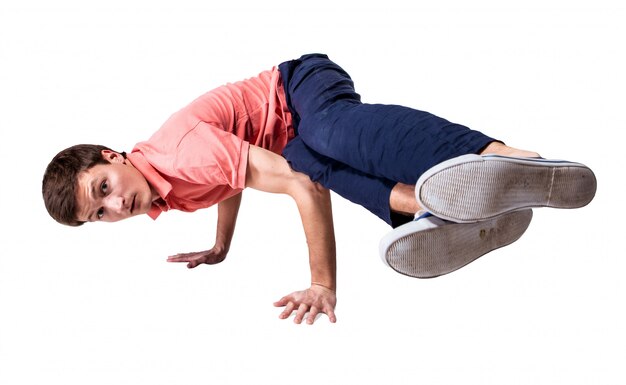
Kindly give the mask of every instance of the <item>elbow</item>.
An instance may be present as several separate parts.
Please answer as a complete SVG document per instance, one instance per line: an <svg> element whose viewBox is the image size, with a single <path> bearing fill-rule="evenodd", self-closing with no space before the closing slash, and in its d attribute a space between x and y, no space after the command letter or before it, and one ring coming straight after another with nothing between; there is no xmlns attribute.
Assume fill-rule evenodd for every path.
<svg viewBox="0 0 626 385"><path fill-rule="evenodd" d="M302 197L306 196L317 200L329 196L329 191L324 187L320 184L311 180L308 176L304 174L298 173L295 177L291 188L289 194L297 201Z"/></svg>

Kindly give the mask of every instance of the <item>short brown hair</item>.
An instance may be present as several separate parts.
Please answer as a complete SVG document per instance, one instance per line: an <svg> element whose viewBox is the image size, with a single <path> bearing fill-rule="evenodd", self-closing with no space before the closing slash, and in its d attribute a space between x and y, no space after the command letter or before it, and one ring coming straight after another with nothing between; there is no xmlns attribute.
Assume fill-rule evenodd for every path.
<svg viewBox="0 0 626 385"><path fill-rule="evenodd" d="M104 158L102 154L103 149L113 151L109 148L101 145L84 144L80 144L68 148L58 153L52 160L47 167L42 182L42 192L45 205L48 212L57 222L71 226L81 226L84 222L77 220L76 190L78 175L83 171L87 170L96 165L109 163Z"/></svg>

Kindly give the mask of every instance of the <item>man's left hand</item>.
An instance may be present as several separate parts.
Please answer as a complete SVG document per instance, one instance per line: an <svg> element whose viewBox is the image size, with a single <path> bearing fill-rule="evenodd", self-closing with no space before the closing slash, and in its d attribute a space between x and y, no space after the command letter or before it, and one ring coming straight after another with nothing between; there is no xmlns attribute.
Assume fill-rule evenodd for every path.
<svg viewBox="0 0 626 385"><path fill-rule="evenodd" d="M285 307L279 318L284 319L288 318L296 310L296 315L293 322L300 324L308 312L306 319L307 324L313 324L316 318L319 313L325 313L328 317L331 323L336 323L336 317L334 311L336 304L336 295L334 291L320 285L312 284L310 288L302 291L294 292L282 298L273 305L277 307Z"/></svg>

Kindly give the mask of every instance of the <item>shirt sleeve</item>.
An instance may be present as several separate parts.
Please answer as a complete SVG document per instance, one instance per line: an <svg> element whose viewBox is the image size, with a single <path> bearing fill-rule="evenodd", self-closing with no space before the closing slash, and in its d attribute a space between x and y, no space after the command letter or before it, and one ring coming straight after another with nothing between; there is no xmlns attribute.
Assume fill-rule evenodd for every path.
<svg viewBox="0 0 626 385"><path fill-rule="evenodd" d="M249 143L229 132L223 130L201 120L194 128L187 132L178 145L173 165L178 177L192 183L211 185L227 185L234 189L243 189L245 184Z"/></svg>

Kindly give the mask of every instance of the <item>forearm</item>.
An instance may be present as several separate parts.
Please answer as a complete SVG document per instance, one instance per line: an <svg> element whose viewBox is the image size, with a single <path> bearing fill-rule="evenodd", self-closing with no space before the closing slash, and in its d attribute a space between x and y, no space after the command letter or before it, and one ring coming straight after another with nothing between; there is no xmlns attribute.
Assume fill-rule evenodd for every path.
<svg viewBox="0 0 626 385"><path fill-rule="evenodd" d="M194 268L201 264L215 264L223 262L229 250L235 227L238 212L241 201L241 192L236 195L223 201L218 204L218 219L215 244L212 249L197 252L181 253L168 257L168 262L187 262L187 268Z"/></svg>
<svg viewBox="0 0 626 385"><path fill-rule="evenodd" d="M229 250L234 233L238 213L242 198L242 194L241 192L223 201L218 204L218 217L215 246L225 251Z"/></svg>
<svg viewBox="0 0 626 385"><path fill-rule="evenodd" d="M297 204L302 221L309 251L309 260L311 275L311 283L325 287L333 291L336 291L336 252L330 194L328 190L318 185L309 185L302 187L292 195Z"/></svg>

